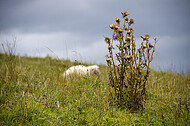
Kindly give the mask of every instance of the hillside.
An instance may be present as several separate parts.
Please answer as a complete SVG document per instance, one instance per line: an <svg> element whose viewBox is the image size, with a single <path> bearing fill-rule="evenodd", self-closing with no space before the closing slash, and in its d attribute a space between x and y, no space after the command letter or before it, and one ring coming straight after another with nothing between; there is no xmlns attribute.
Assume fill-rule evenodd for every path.
<svg viewBox="0 0 190 126"><path fill-rule="evenodd" d="M100 66L101 76L96 75L88 77L75 77L70 80L65 81L62 76L64 71L71 66L79 64L68 61L53 59L51 57L41 58L36 57L34 58L15 56L8 56L0 53L0 121L0 125L114 125L171 125L190 125L190 75L186 76L169 72L158 72L152 71L147 85L147 99L145 109L144 111L132 113L125 109L122 110L109 105L109 100L108 96L109 94L108 79L106 70L106 66L102 65ZM82 64L87 66L90 64Z"/></svg>

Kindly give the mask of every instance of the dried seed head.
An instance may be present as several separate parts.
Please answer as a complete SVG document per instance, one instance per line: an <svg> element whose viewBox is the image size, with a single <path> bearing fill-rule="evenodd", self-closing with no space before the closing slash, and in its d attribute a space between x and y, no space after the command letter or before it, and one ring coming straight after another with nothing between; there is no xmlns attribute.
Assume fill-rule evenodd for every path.
<svg viewBox="0 0 190 126"><path fill-rule="evenodd" d="M126 32L128 30L125 26L124 29Z"/></svg>
<svg viewBox="0 0 190 126"><path fill-rule="evenodd" d="M147 47L146 44L143 44L143 48L146 48Z"/></svg>
<svg viewBox="0 0 190 126"><path fill-rule="evenodd" d="M114 25L112 24L108 26L112 29L114 28Z"/></svg>
<svg viewBox="0 0 190 126"><path fill-rule="evenodd" d="M129 42L128 44L125 44L124 47L126 49L130 47L130 46Z"/></svg>
<svg viewBox="0 0 190 126"><path fill-rule="evenodd" d="M146 41L147 39L148 41L150 37L147 33L145 36Z"/></svg>
<svg viewBox="0 0 190 126"><path fill-rule="evenodd" d="M146 37L140 36L143 40L143 41L147 40L144 38Z"/></svg>
<svg viewBox="0 0 190 126"><path fill-rule="evenodd" d="M109 62L112 60L109 58L107 58L106 61Z"/></svg>
<svg viewBox="0 0 190 126"><path fill-rule="evenodd" d="M127 55L123 57L125 58L123 59L129 60L133 57L131 55Z"/></svg>
<svg viewBox="0 0 190 126"><path fill-rule="evenodd" d="M124 49L128 49L126 48L130 47L130 44L125 44L124 47Z"/></svg>
<svg viewBox="0 0 190 126"><path fill-rule="evenodd" d="M129 30L133 32L134 31L136 30L130 27Z"/></svg>
<svg viewBox="0 0 190 126"><path fill-rule="evenodd" d="M153 45L155 44L149 43L149 47L151 47L151 48L155 46Z"/></svg>
<svg viewBox="0 0 190 126"><path fill-rule="evenodd" d="M142 67L140 66L137 67L138 70L142 70Z"/></svg>
<svg viewBox="0 0 190 126"><path fill-rule="evenodd" d="M124 30L120 28L118 30L119 33L123 33Z"/></svg>
<svg viewBox="0 0 190 126"><path fill-rule="evenodd" d="M131 37L126 37L125 41L130 41L131 39Z"/></svg>
<svg viewBox="0 0 190 126"><path fill-rule="evenodd" d="M130 15L130 13L126 11L122 12L121 13L124 18L125 17L129 15Z"/></svg>
<svg viewBox="0 0 190 126"><path fill-rule="evenodd" d="M112 45L109 45L108 48L110 51L112 49Z"/></svg>
<svg viewBox="0 0 190 126"><path fill-rule="evenodd" d="M105 57L108 58L109 56L109 54L106 54Z"/></svg>
<svg viewBox="0 0 190 126"><path fill-rule="evenodd" d="M114 20L118 23L120 23L120 22L119 18L117 18Z"/></svg>
<svg viewBox="0 0 190 126"><path fill-rule="evenodd" d="M143 63L143 61L140 61L139 63L140 67Z"/></svg>
<svg viewBox="0 0 190 126"><path fill-rule="evenodd" d="M105 38L105 42L108 44L110 44L111 40L110 38L106 37Z"/></svg>
<svg viewBox="0 0 190 126"><path fill-rule="evenodd" d="M140 69L138 70L139 74L142 74L142 69Z"/></svg>
<svg viewBox="0 0 190 126"><path fill-rule="evenodd" d="M115 36L114 35L113 40L118 40L118 38L119 37Z"/></svg>
<svg viewBox="0 0 190 126"><path fill-rule="evenodd" d="M139 47L138 51L141 55L142 52L141 47L140 49Z"/></svg>
<svg viewBox="0 0 190 126"><path fill-rule="evenodd" d="M129 21L130 24L134 24L134 19L130 19L130 23Z"/></svg>
<svg viewBox="0 0 190 126"><path fill-rule="evenodd" d="M124 20L127 21L128 21L128 17L125 17Z"/></svg>
<svg viewBox="0 0 190 126"><path fill-rule="evenodd" d="M129 31L128 29L127 34L130 35L131 33L130 29Z"/></svg>
<svg viewBox="0 0 190 126"><path fill-rule="evenodd" d="M119 29L119 28L118 24L114 24L113 27L115 30Z"/></svg>

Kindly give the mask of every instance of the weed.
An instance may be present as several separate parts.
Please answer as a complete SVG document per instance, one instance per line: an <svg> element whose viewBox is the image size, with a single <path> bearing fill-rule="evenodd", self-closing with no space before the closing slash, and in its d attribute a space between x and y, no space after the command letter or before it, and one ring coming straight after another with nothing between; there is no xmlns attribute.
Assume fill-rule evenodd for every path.
<svg viewBox="0 0 190 126"><path fill-rule="evenodd" d="M143 41L141 44L140 48L137 49L136 44L134 38L134 28L133 30L132 26L134 23L134 19L129 19L128 16L131 13L124 11L126 12L122 12L122 14L124 21L123 26L121 23L120 19L118 18L115 19L116 23L109 26L113 31L112 39L105 37L105 41L108 45L108 49L109 53L106 57L107 64L109 68L108 71L109 77L109 81L110 87L114 90L110 90L111 104L115 104L119 107L124 108L128 108L133 111L135 110L144 109L146 97L146 84L149 76L150 70L150 64L153 59L153 55L155 51L155 44L157 43L157 39L156 38L154 39L155 43L153 44L149 42L150 35L146 34L145 36L141 36L141 37ZM117 49L115 54L113 49ZM118 64L116 62L117 60Z"/></svg>

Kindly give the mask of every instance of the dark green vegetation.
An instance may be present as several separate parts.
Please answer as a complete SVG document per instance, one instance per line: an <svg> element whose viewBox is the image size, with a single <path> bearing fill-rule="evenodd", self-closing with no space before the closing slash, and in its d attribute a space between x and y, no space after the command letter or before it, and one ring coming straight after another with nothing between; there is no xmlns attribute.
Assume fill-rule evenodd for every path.
<svg viewBox="0 0 190 126"><path fill-rule="evenodd" d="M190 76L186 76L172 73L173 72L157 72L151 71L146 87L147 91L147 98L144 111L138 111L134 113L130 113L130 111L126 109L120 109L109 105L109 93L107 67L103 65L100 66L101 75L99 76L95 75L90 77L75 77L68 81L64 81L62 74L67 68L76 64L69 61L64 61L53 59L49 57L43 58L32 58L0 54L0 125L110 125L108 126L127 125L190 125L190 119ZM88 63L83 65L89 65Z"/></svg>

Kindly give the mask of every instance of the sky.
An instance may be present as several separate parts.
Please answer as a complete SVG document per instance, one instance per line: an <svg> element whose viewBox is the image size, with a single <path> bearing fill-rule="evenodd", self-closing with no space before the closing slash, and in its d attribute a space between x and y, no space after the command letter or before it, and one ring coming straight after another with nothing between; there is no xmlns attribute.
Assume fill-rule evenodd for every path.
<svg viewBox="0 0 190 126"><path fill-rule="evenodd" d="M131 13L129 17L135 20L133 27L135 30L134 34L137 44L141 42L140 36L142 35L149 34L153 43L153 37L157 37L159 41L156 46L156 50L152 64L152 69L164 71L167 70L172 70L175 72L187 74L190 70L190 7L190 0L0 0L0 44L5 43L7 41L12 42L16 36L16 55L23 55L45 57L47 54L53 57L59 57L59 59L69 59L73 61L86 62L96 64L106 64L105 56L108 52L104 38L105 36L110 37L112 36L112 32L109 27L110 24L113 24L116 17L122 19L121 12L123 11L127 11ZM2 45L0 51L3 52Z"/></svg>

